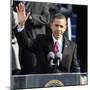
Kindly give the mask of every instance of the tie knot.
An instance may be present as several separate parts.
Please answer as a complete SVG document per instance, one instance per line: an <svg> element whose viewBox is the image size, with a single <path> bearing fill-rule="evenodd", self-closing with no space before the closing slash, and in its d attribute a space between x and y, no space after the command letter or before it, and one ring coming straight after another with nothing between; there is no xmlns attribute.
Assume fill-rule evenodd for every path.
<svg viewBox="0 0 90 90"><path fill-rule="evenodd" d="M55 43L55 45L57 45L58 47L59 44L57 40Z"/></svg>
<svg viewBox="0 0 90 90"><path fill-rule="evenodd" d="M59 50L59 43L56 41L54 45L54 51L56 54Z"/></svg>

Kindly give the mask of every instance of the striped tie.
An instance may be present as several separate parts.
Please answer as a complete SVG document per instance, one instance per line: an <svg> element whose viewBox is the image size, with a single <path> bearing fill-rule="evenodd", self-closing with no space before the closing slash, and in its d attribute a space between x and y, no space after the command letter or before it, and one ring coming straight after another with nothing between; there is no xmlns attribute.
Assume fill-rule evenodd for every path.
<svg viewBox="0 0 90 90"><path fill-rule="evenodd" d="M54 45L54 51L56 54L59 50L59 43L56 41Z"/></svg>

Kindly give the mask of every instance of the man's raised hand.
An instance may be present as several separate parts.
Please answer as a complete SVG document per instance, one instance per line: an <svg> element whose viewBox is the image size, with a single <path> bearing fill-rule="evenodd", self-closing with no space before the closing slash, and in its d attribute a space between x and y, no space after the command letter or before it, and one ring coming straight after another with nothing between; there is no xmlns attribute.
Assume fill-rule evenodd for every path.
<svg viewBox="0 0 90 90"><path fill-rule="evenodd" d="M25 22L30 14L31 13L26 14L26 12L25 7L23 3L19 3L18 7L16 7L16 9L18 17L18 23L21 27L22 26L26 23Z"/></svg>

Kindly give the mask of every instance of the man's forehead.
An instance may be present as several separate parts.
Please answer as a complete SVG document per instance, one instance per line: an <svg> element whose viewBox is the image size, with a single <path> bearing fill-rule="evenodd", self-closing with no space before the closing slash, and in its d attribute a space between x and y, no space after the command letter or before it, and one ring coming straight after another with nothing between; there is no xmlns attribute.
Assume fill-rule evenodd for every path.
<svg viewBox="0 0 90 90"><path fill-rule="evenodd" d="M66 19L61 19L55 18L53 21L53 23L65 23L66 25Z"/></svg>

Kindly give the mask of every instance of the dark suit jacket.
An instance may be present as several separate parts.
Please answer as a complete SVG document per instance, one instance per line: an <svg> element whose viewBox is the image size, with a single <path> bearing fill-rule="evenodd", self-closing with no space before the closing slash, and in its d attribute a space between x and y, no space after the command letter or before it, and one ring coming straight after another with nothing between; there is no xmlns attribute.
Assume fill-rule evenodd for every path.
<svg viewBox="0 0 90 90"><path fill-rule="evenodd" d="M76 54L77 54L76 51L76 44L68 40L67 38L63 37L64 38L63 43L63 48L62 57L62 61L59 67L56 71L51 68L49 64L49 62L47 58L48 53L51 51L53 51L53 41L51 33L50 35L40 35L34 40L30 40L32 39L28 38L26 33L25 31L27 30L22 30L24 31L17 33L19 32L16 32L17 30L16 31L15 30L16 34L16 35L19 45L24 46L24 48L26 48L31 51L34 52L37 57L37 64L35 70L36 73L50 73L65 72L79 72L78 64Z"/></svg>

